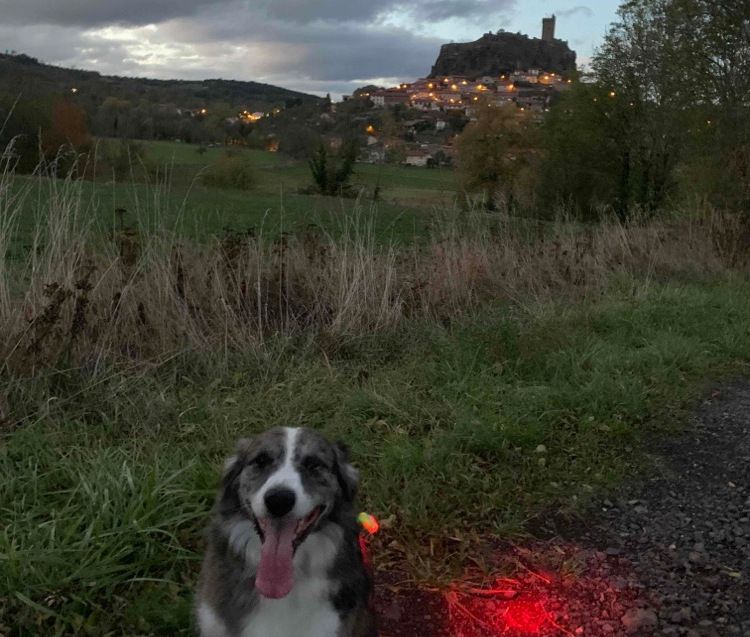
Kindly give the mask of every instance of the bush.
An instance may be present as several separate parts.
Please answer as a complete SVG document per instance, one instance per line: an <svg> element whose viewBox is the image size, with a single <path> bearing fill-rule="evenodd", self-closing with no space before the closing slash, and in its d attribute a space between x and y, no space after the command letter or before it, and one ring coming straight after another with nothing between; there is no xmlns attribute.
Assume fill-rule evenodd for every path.
<svg viewBox="0 0 750 637"><path fill-rule="evenodd" d="M202 183L208 187L243 190L250 190L254 185L255 180L252 166L246 159L238 155L224 155L217 162L210 166L208 170L202 177Z"/></svg>

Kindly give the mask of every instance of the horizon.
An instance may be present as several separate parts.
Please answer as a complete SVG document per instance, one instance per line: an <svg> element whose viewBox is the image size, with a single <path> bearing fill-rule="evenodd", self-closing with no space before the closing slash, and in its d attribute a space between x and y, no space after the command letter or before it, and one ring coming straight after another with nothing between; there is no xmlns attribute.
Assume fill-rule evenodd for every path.
<svg viewBox="0 0 750 637"><path fill-rule="evenodd" d="M363 1L323 0L312 8L302 0L259 0L253 8L247 0L174 0L154 6L145 0L136 0L126 7L112 1L76 0L66 6L47 6L45 0L9 0L4 12L5 22L0 28L7 49L32 56L47 64L128 77L186 80L220 79L258 82L321 96L330 93L335 100L366 84L394 85L428 75L444 43L474 41L489 31L521 32L535 38L541 35L543 16L557 15L557 39L566 40L578 56L579 67L585 67L615 16L619 2L606 0L586 5L574 0L538 0L521 4L518 0L423 0L408 5L397 0L387 0L375 8Z"/></svg>

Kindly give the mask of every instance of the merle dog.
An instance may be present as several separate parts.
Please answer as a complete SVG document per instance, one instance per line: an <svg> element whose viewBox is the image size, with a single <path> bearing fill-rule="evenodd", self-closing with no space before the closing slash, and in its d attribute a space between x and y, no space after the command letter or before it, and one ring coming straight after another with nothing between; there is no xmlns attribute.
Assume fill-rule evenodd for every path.
<svg viewBox="0 0 750 637"><path fill-rule="evenodd" d="M236 454L227 460L208 535L208 543L197 596L197 619L201 637L375 637L377 633L371 606L372 581L359 546L359 530L353 505L359 475L347 458L347 451L340 445L330 443L316 431L300 428L276 428L256 437L239 441Z"/></svg>

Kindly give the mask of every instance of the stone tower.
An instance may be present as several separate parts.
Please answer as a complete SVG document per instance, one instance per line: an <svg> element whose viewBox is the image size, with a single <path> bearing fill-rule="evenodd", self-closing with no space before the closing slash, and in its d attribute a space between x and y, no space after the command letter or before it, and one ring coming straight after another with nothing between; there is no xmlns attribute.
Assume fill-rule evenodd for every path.
<svg viewBox="0 0 750 637"><path fill-rule="evenodd" d="M553 14L551 17L543 18L542 40L549 42L554 41L555 37L556 16Z"/></svg>

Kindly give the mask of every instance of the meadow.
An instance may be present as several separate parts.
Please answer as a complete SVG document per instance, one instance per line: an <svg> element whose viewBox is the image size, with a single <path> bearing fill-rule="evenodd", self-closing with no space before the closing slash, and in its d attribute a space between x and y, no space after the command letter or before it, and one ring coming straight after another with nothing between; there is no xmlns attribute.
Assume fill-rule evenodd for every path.
<svg viewBox="0 0 750 637"><path fill-rule="evenodd" d="M316 226L327 232L339 232L343 220L356 209L378 209L370 215L376 234L385 241L409 242L425 234L435 208L452 205L457 196L454 172L447 169L432 169L386 165L358 164L352 182L356 197L340 199L299 192L312 184L308 165L275 153L242 148L230 151L249 164L254 184L249 191L228 188L207 187L200 177L228 151L223 147L209 147L198 153L199 146L173 142L138 142L144 158L132 157L128 173L117 179L103 171L95 181L78 181L75 196L82 204L80 214L99 225L103 234L122 224L147 228L166 228L194 241L228 233L260 233L273 238L285 232L299 233ZM13 255L21 254L31 246L38 218L47 216L50 205L60 200L57 181L19 176L11 183L9 195L22 202L23 210L19 215ZM99 154L107 146L117 145L115 140L99 140ZM126 210L122 218L116 218L115 209ZM372 197L377 185L377 201Z"/></svg>
<svg viewBox="0 0 750 637"><path fill-rule="evenodd" d="M416 579L437 583L479 558L479 547L490 538L523 536L530 518L548 511L579 511L589 498L639 470L653 435L669 435L708 380L744 372L750 353L750 288L741 218L711 213L621 225L616 219L589 226L561 221L545 223L452 206L413 211L426 221L411 239L378 225L383 204L333 200L341 211L327 228L266 235L208 233L199 240L176 230L162 189L127 183L122 188L148 188L152 223L126 233L113 222L104 233L98 220L110 218L112 201L89 196L111 186L37 178L27 200L17 198L30 181L7 172L0 178L0 467L0 633L12 635L191 635L191 594L199 565L202 537L221 466L237 438L277 424L302 424L346 440L362 473L361 506L385 522L373 545L377 566L401 565ZM439 173L403 173L403 189L434 190ZM273 157L258 173L287 170L280 159ZM222 210L224 196L246 201L240 193L225 193L206 204ZM17 249L19 224L33 250ZM23 218L30 204L38 211L33 221Z"/></svg>

